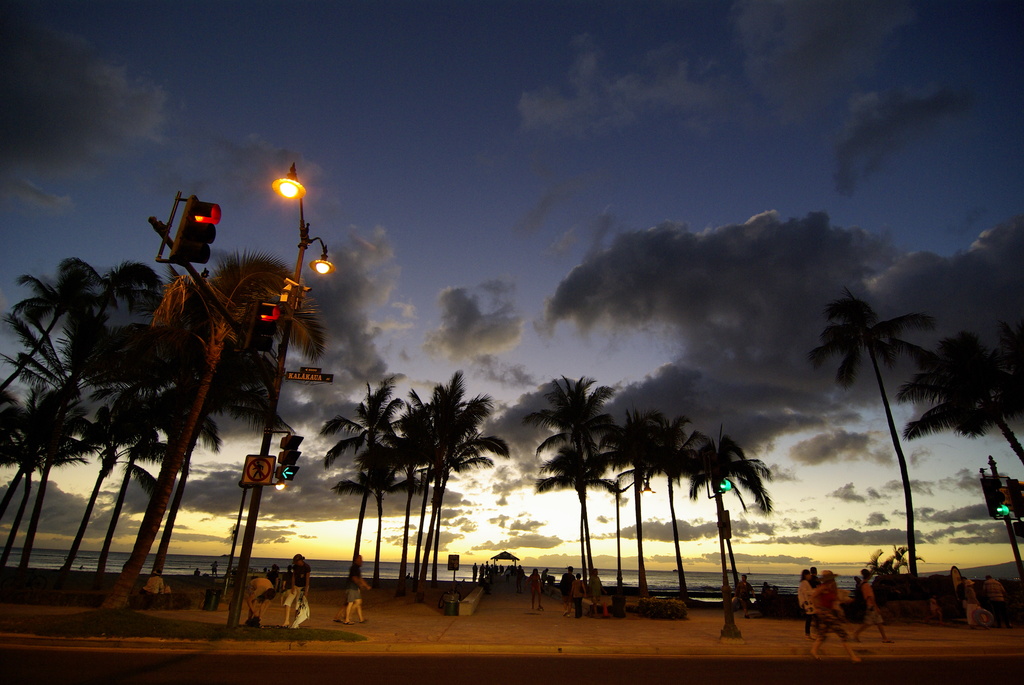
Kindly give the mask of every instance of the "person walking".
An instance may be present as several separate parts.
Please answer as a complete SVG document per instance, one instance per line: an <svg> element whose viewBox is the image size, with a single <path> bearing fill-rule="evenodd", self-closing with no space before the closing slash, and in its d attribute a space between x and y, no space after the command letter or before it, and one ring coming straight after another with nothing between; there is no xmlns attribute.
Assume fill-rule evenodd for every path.
<svg viewBox="0 0 1024 685"><path fill-rule="evenodd" d="M605 593L597 568L591 568L588 586L588 593L591 601L591 605L588 611L588 616L594 617L596 616L600 617L608 615L604 597ZM600 606L600 612L596 611L598 606Z"/></svg>
<svg viewBox="0 0 1024 685"><path fill-rule="evenodd" d="M870 626L876 626L882 638L882 643L891 643L895 642L887 637L884 627L884 621L878 606L872 585L869 581L871 574L867 569L862 569L861 574L862 580L859 586L859 592L865 604L865 611L862 624L854 630L853 640L859 642L861 633Z"/></svg>
<svg viewBox="0 0 1024 685"><path fill-rule="evenodd" d="M1005 628L1012 628L1007 612L1006 593L1004 586L990 575L986 575L983 585L983 590L989 602L994 618L996 628L1001 628L1005 624Z"/></svg>
<svg viewBox="0 0 1024 685"><path fill-rule="evenodd" d="M563 617L567 617L572 609L572 589L574 581L573 570L573 566L568 566L566 572L562 576L559 583L559 589L562 597L563 609Z"/></svg>
<svg viewBox="0 0 1024 685"><path fill-rule="evenodd" d="M581 618L583 614L583 610L582 606L583 600L587 593L586 585L583 581L580 573L576 573L571 588L571 596L574 609L574 615L576 619Z"/></svg>
<svg viewBox="0 0 1024 685"><path fill-rule="evenodd" d="M736 596L739 600L743 609L744 614L744 618L749 618L749 605L752 594L752 587L747 580L747 577L744 573L736 587Z"/></svg>
<svg viewBox="0 0 1024 685"><path fill-rule="evenodd" d="M344 625L353 625L353 611L358 617L358 623L364 623L365 621L362 610L362 603L361 590L370 590L369 584L362 578L361 571L361 567L363 563L363 559L361 555L357 555L354 560L349 572L348 581L346 588L347 610Z"/></svg>
<svg viewBox="0 0 1024 685"><path fill-rule="evenodd" d="M811 626L814 621L815 613L814 604L811 597L813 590L810 581L811 575L809 570L806 569L801 572L801 577L798 589L798 603L805 616L804 625L805 638L809 640L813 639L811 632Z"/></svg>
<svg viewBox="0 0 1024 685"><path fill-rule="evenodd" d="M811 596L815 611L815 616L817 623L816 638L810 653L815 660L820 659L819 648L830 633L836 633L852 662L861 662L860 658L856 656L847 641L848 635L842 626L840 617L841 609L835 574L828 570L822 572L819 585L812 592Z"/></svg>
<svg viewBox="0 0 1024 685"><path fill-rule="evenodd" d="M531 595L531 609L543 610L542 601L542 586L541 577L537 569L533 569L532 573L528 579L528 583Z"/></svg>
<svg viewBox="0 0 1024 685"><path fill-rule="evenodd" d="M285 627L291 627L294 612L299 608L300 600L304 599L308 602L309 589L310 585L311 568L302 554L296 554L293 558L290 577L288 584L288 591L285 596L284 602L285 606Z"/></svg>

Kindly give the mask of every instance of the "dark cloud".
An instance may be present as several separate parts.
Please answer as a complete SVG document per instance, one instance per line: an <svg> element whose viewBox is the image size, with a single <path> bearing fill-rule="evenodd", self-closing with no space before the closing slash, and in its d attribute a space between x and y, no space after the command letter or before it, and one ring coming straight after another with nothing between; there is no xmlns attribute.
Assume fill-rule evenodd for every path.
<svg viewBox="0 0 1024 685"><path fill-rule="evenodd" d="M510 350L518 345L522 334L523 320L515 311L513 300L515 287L508 281L494 280L481 284L475 292L465 288L447 288L439 295L438 302L441 309L442 324L427 334L424 348L432 354L443 356L454 361L495 354ZM481 302L485 297L487 301L484 307Z"/></svg>
<svg viewBox="0 0 1024 685"><path fill-rule="evenodd" d="M7 6L0 28L0 117L0 201L15 199L22 203L58 210L69 208L69 201L38 185L38 179L48 180L77 173L93 173L95 165L124 152L141 140L156 141L164 118L165 93L161 88L130 75L125 67L111 63L82 39L24 23L18 13Z"/></svg>
<svg viewBox="0 0 1024 685"><path fill-rule="evenodd" d="M932 130L943 121L963 115L970 109L972 98L969 94L948 89L941 89L935 92L924 94L895 90L884 93L870 93L853 98L850 103L848 120L835 145L835 150L838 166L835 177L837 191L849 195L864 177L880 170L886 159Z"/></svg>
<svg viewBox="0 0 1024 685"><path fill-rule="evenodd" d="M892 455L877 446L878 436L868 433L852 433L842 429L817 434L794 445L790 450L790 457L796 462L809 465L857 460L868 460L887 463L892 461ZM883 438L888 439L887 435Z"/></svg>
<svg viewBox="0 0 1024 685"><path fill-rule="evenodd" d="M672 46L650 51L639 70L618 74L607 73L602 65L602 53L592 36L582 35L574 40L575 57L563 88L549 86L521 95L518 108L524 130L538 130L579 137L602 133L632 124L642 116L663 113L675 117L692 126L704 126L712 112L721 116L736 104L736 90L723 75L710 68L697 69Z"/></svg>
<svg viewBox="0 0 1024 685"><path fill-rule="evenodd" d="M994 330L996 321L1020 318L1018 303L1024 300L1024 282L1015 255L1024 253L1024 218L1017 217L982 233L968 250L946 257L924 252L900 253L887 239L856 228L834 227L823 213L786 221L769 211L740 224L691 232L685 225L666 223L647 230L621 232L605 247L592 253L563 279L547 303L541 330L550 330L564 321L586 334L593 331L658 336L678 351L678 357L641 380L619 389L611 407L614 417L635 406L656 408L668 414L686 414L698 430L716 433L719 426L755 454L784 434L824 432L850 453L859 437L835 433L835 426L861 419L860 410L878 411L878 387L866 376L847 391L833 386L834 365L815 370L807 360L807 352L818 344L825 321L821 313L826 303L839 297L844 286L863 294L882 319L916 311L927 311L940 322L936 331L907 337L924 346L961 328ZM830 439L814 438L796 451L805 462L822 459ZM886 438L878 437L876 446L863 445L873 461L887 460ZM898 382L889 380L889 392L893 394Z"/></svg>
<svg viewBox="0 0 1024 685"><path fill-rule="evenodd" d="M780 544L810 544L820 546L857 546L886 547L906 544L906 531L899 529L860 530L849 528L845 529L835 529L798 536L782 536L771 541Z"/></svg>
<svg viewBox="0 0 1024 685"><path fill-rule="evenodd" d="M736 4L733 14L739 44L745 55L744 67L748 79L761 94L778 109L784 119L799 118L826 104L841 90L854 84L857 78L875 70L895 32L915 19L908 2L889 0L832 0L828 2L764 2L757 0L745 0Z"/></svg>

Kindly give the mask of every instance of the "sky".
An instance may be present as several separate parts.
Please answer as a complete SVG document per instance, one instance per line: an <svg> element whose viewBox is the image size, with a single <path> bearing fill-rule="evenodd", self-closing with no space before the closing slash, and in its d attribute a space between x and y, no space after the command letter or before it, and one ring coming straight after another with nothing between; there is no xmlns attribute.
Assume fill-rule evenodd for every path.
<svg viewBox="0 0 1024 685"><path fill-rule="evenodd" d="M607 410L620 423L631 408L688 416L697 431L727 434L772 468L775 511L767 517L729 497L737 564L747 572L795 573L807 566L859 569L875 550L905 544L905 513L899 475L875 382L866 374L849 390L833 384L834 365L815 369L806 360L826 323L822 309L849 287L885 319L915 311L935 316L936 329L906 336L925 348L964 329L994 345L998 322L1022 319L1024 234L1024 5L997 1L671 1L81 2L0 2L0 231L0 310L28 296L15 282L19 274L52 277L60 260L75 255L102 271L128 259L153 265L160 244L146 217L168 218L177 192L222 205L210 267L226 254L265 251L293 263L297 240L298 209L269 188L294 163L306 189L303 214L339 269L328 277L304 276L331 335L325 356L314 363L292 351L287 367L316 366L335 376L333 384L286 383L279 412L306 440L294 486L264 495L254 555L345 560L352 551L359 500L334 496L329 486L352 475L347 459L325 471L321 457L336 439L317 435L327 419L352 415L368 386L395 375L398 397L429 392L461 369L470 393L492 396L496 411L484 430L509 442L511 458L451 480L441 551L481 561L507 548L531 566L559 567L578 556L578 502L571 491L536 495L544 434L521 419L542 407L553 379L588 377L617 391ZM1024 479L1024 468L999 434L972 440L947 433L907 442L923 573L1012 560L1005 527L987 518L977 477L991 454L1002 472ZM222 423L223 449L197 453L171 553L227 554L241 495L238 483L244 454L258 452L259 437L243 426ZM92 466L54 472L37 546L69 546L96 475ZM714 571L719 561L714 502L676 492L685 568ZM643 503L645 564L650 568L675 568L666 483L656 479ZM597 565L615 566L615 503L596 491L589 504ZM404 500L386 500L382 560L398 560ZM115 547L130 550L146 499L134 486ZM109 480L84 547L99 549L118 479ZM636 567L635 519L629 499L622 510L623 566ZM914 370L902 364L884 373L890 397ZM893 403L898 426L917 417L924 408ZM10 329L2 330L0 352L18 352ZM372 549L376 521L364 529L363 550Z"/></svg>

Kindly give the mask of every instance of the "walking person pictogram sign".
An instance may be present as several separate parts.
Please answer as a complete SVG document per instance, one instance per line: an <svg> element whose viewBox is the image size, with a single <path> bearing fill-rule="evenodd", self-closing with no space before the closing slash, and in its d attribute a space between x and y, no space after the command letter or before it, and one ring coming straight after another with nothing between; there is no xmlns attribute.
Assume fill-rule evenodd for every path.
<svg viewBox="0 0 1024 685"><path fill-rule="evenodd" d="M241 485L269 485L273 484L273 480L275 461L275 457L268 455L246 455Z"/></svg>

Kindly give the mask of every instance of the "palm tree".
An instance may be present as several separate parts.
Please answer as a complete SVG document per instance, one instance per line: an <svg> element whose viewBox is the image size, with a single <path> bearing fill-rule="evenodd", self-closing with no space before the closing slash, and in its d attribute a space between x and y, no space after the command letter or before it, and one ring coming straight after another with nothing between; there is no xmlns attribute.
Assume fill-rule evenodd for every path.
<svg viewBox="0 0 1024 685"><path fill-rule="evenodd" d="M892 369L900 355L907 354L920 359L922 349L899 338L907 330L928 330L934 326L934 318L924 313L912 313L881 321L868 303L854 296L848 289L844 289L844 297L829 303L823 312L829 323L820 336L822 344L809 352L809 359L816 369L833 357L842 357L835 376L835 382L846 389L856 381L865 352L869 358L882 401L903 484L907 522L907 537L911 575L917 575L913 501L909 474L880 370L879 362Z"/></svg>
<svg viewBox="0 0 1024 685"><path fill-rule="evenodd" d="M456 371L448 384L435 386L429 403L423 406L415 395L411 396L414 411L425 410L433 449L431 465L434 479L431 500L431 514L424 546L415 600L419 603L425 601L427 564L433 544L439 544L441 505L444 489L444 471L446 462L453 456L473 451L478 453L491 452L500 456L508 456L509 450L504 440L495 436L480 436L479 428L493 410L493 400L486 394L467 399L464 378L461 371Z"/></svg>
<svg viewBox="0 0 1024 685"><path fill-rule="evenodd" d="M587 491L594 486L611 491L616 489L615 481L603 477L609 463L600 452L592 451L587 458L580 458L570 445L562 445L558 450L556 456L542 464L540 473L543 477L537 479L535 486L536 492L541 494L556 490L571 489L575 491L580 504L581 546L581 555L586 569L593 566L592 557L588 557L588 550L584 547L589 529L586 523L588 519L587 508Z"/></svg>
<svg viewBox="0 0 1024 685"><path fill-rule="evenodd" d="M407 571L409 538L413 496L420 490L426 491L425 480L417 475L423 472L422 467L429 463L430 459L428 426L425 421L426 413L422 411L413 411L409 405L405 405L405 410L397 422L400 435L396 436L395 461L399 470L404 476L404 480L398 484L398 488L407 490L401 559L395 596L402 597L407 593L406 575Z"/></svg>
<svg viewBox="0 0 1024 685"><path fill-rule="evenodd" d="M5 415L7 422L5 429L7 444L16 458L7 464L17 466L17 473L8 486L8 491L3 503L4 511L21 483L23 487L23 494L11 524L6 544L0 560L0 569L5 568L30 499L33 473L42 471L52 442L54 417L62 400L57 393L32 390L24 405ZM80 407L76 404L68 409L64 424L65 429L52 466L58 468L69 465L85 463L82 455L88 450L73 436L83 429L83 413Z"/></svg>
<svg viewBox="0 0 1024 685"><path fill-rule="evenodd" d="M717 445L713 439L705 436L697 453L696 463L690 473L690 499L695 502L703 492L716 490L725 478L734 486L731 491L737 496L744 511L748 508L742 494L745 492L752 496L757 507L763 514L768 515L773 511L773 503L765 484L773 479L771 471L764 463L757 459L748 459L739 444L729 436L722 434L721 429ZM735 583L738 583L738 575L733 554L730 536L725 538Z"/></svg>
<svg viewBox="0 0 1024 685"><path fill-rule="evenodd" d="M684 602L688 600L688 592L682 560L677 518L674 503L674 486L683 476L688 476L694 472L697 460L697 450L707 438L696 430L687 434L686 427L691 421L685 416L678 416L670 420L663 418L657 422L655 439L656 447L654 455L653 472L666 475L676 561L676 566L679 579L679 596Z"/></svg>
<svg viewBox="0 0 1024 685"><path fill-rule="evenodd" d="M15 369L0 386L0 390L6 389L23 371L27 365L38 353L41 347L46 344L56 326L67 313L89 308L95 301L90 286L92 282L92 272L82 261L76 258L62 260L59 266L56 281L52 284L27 274L18 277L18 286L26 286L33 292L32 296L15 304L5 319L25 340L31 340L27 352L19 354L16 360L4 357L10 362L15 364Z"/></svg>
<svg viewBox="0 0 1024 685"><path fill-rule="evenodd" d="M288 266L277 257L257 253L229 256L222 260L214 274L201 287L188 276L178 277L169 284L154 317L154 325L167 333L167 339L193 344L202 350L203 361L187 411L183 414L175 434L170 436L153 495L142 520L132 552L112 590L103 603L103 608L123 608L155 540L177 477L197 426L204 416L204 407L224 351L229 344L237 348L240 329L237 322L245 319L245 313L253 303L277 297L290 273ZM323 351L323 330L308 299L303 311L290 313L292 337L303 344L307 358L315 359ZM202 295L212 292L234 319L227 320L217 308L210 307Z"/></svg>
<svg viewBox="0 0 1024 685"><path fill-rule="evenodd" d="M342 432L351 436L340 440L328 450L324 458L324 469L330 469L338 457L351 450L354 454L354 462L365 472L377 465L383 464L390 455L390 447L393 441L395 417L403 405L402 399L392 397L395 386L395 377L388 377L380 382L373 391L367 383L365 399L357 406L355 420L338 415L325 422L319 434L327 436ZM371 491L367 488L358 491L362 496L352 559L360 555L361 538L366 506ZM346 490L345 494L353 494L356 490Z"/></svg>
<svg viewBox="0 0 1024 685"><path fill-rule="evenodd" d="M52 389L57 399L51 426L51 436L42 466L36 495L22 547L18 573L23 574L27 572L41 516L51 469L58 460L61 446L68 436L69 418L81 399L82 390L110 363L103 353L107 350L108 331L105 316L95 314L90 310L69 312L60 340L55 344L48 338L37 350L39 355L29 360L24 370L27 381L35 387Z"/></svg>
<svg viewBox="0 0 1024 685"><path fill-rule="evenodd" d="M124 262L101 276L85 262L77 258L67 258L60 263L56 282L52 285L29 275L19 276L18 285L30 287L34 295L14 305L11 314L6 317L7 322L18 329L30 324L39 334L27 353L19 355L15 370L0 386L0 391L6 389L22 372L30 360L35 357L58 323L67 313L93 308L102 316L108 308L117 308L119 302L124 302L130 312L152 304L156 301L159 279L150 266L135 262ZM46 317L45 326L40 320Z"/></svg>
<svg viewBox="0 0 1024 685"><path fill-rule="evenodd" d="M660 412L653 410L634 410L627 410L625 423L621 426L615 425L607 432L602 441L602 446L608 449L606 456L612 465L618 468L630 468L620 476L631 475L633 482L633 493L636 522L636 533L638 557L638 589L640 597L649 597L643 549L643 528L641 498L642 491L649 490L649 478L653 470L653 463L656 446L655 439L658 425L664 422L664 417Z"/></svg>
<svg viewBox="0 0 1024 685"><path fill-rule="evenodd" d="M961 331L956 335L940 341L935 352L926 353L919 361L920 372L900 388L896 399L908 402L928 402L933 405L916 420L908 423L903 434L905 438L912 439L943 430L952 430L962 436L981 437L994 427L998 428L1019 458L1024 462L1024 449L1007 422L1021 413L1021 405L1014 400L1013 375L1002 353L985 347L975 333Z"/></svg>
<svg viewBox="0 0 1024 685"><path fill-rule="evenodd" d="M538 455L547 450L566 446L570 448L570 454L581 462L565 470L566 473L583 474L594 470L593 466L587 466L583 461L596 458L599 439L614 425L610 415L602 411L603 406L614 395L614 390L607 386L599 386L591 390L596 381L584 376L574 382L563 376L560 382L557 378L551 382L551 390L544 396L551 407L526 415L523 420L524 424L537 426L553 431L552 435L541 442L536 451ZM588 517L585 506L586 490L577 493L581 503L581 530L582 564L585 569L593 566ZM584 486L587 478L577 479L577 485Z"/></svg>
<svg viewBox="0 0 1024 685"><path fill-rule="evenodd" d="M97 451L99 458L99 471L77 532L53 588L61 590L72 568L90 520L103 483L121 459L138 450L139 444L145 444L153 430L137 422L123 420L107 405L98 408L92 421L86 421L83 436L84 448Z"/></svg>

